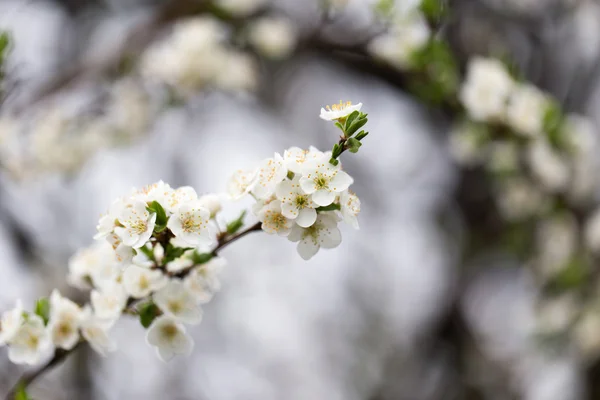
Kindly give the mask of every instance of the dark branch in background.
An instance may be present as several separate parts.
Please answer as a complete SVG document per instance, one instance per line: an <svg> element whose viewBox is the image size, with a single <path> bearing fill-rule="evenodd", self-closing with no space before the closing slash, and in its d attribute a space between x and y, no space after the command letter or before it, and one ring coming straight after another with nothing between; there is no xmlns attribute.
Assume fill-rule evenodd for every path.
<svg viewBox="0 0 600 400"><path fill-rule="evenodd" d="M80 341L73 349L69 350L58 349L55 354L47 363L35 370L22 375L17 382L7 394L4 400L14 400L19 390L28 388L27 387L47 372L63 362L68 356L82 346L86 342ZM212 252L213 256L217 256L219 251L222 250L231 244L248 235L253 232L261 231L261 223L259 222L236 234L232 235L228 235L219 240L218 244ZM130 298L127 302L125 312L131 314L132 310L135 315L135 305L147 299L136 299ZM184 277L192 271L198 265L194 265L178 274L177 277Z"/></svg>

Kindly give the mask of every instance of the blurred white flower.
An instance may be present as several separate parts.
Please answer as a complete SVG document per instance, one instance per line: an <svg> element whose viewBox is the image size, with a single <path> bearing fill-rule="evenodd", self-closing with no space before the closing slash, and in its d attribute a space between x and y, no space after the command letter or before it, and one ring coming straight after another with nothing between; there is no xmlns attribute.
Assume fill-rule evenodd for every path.
<svg viewBox="0 0 600 400"><path fill-rule="evenodd" d="M113 230L122 240L123 244L136 248L140 248L149 240L152 235L157 217L155 213L150 213L147 209L146 203L138 200L134 200L121 210L118 216L118 220L122 226L117 227Z"/></svg>
<svg viewBox="0 0 600 400"><path fill-rule="evenodd" d="M473 166L479 164L485 157L485 149L486 139L481 129L477 129L475 125L467 123L461 123L455 125L452 129L449 136L448 147L450 154L455 162L463 166Z"/></svg>
<svg viewBox="0 0 600 400"><path fill-rule="evenodd" d="M306 166L300 179L300 186L305 193L312 195L312 200L319 206L328 206L334 202L338 194L346 190L353 182L353 178L345 172L341 170L340 165L335 166L329 163L329 157L325 157L310 165Z"/></svg>
<svg viewBox="0 0 600 400"><path fill-rule="evenodd" d="M534 86L526 84L518 84L514 89L510 96L506 111L506 116L508 124L519 133L531 137L540 135L543 130L543 123L545 115L549 105L549 101L547 95Z"/></svg>
<svg viewBox="0 0 600 400"><path fill-rule="evenodd" d="M122 135L129 138L137 137L146 132L149 126L151 118L150 98L148 93L144 90L140 84L131 80L126 79L116 82L113 86L111 96L110 108L108 113L108 117L115 127L118 134Z"/></svg>
<svg viewBox="0 0 600 400"><path fill-rule="evenodd" d="M215 79L215 85L219 88L228 91L252 91L256 89L258 82L258 67L255 59L251 55L235 51L228 51L223 54L223 63L220 67Z"/></svg>
<svg viewBox="0 0 600 400"><path fill-rule="evenodd" d="M210 211L204 207L200 200L187 202L179 206L177 210L169 219L167 226L177 238L185 242L191 246L210 245L213 240L209 226L211 215Z"/></svg>
<svg viewBox="0 0 600 400"><path fill-rule="evenodd" d="M269 58L278 59L285 58L293 51L297 41L296 32L290 21L282 18L264 17L252 22L248 28L248 38L251 44L263 55Z"/></svg>
<svg viewBox="0 0 600 400"><path fill-rule="evenodd" d="M537 254L536 265L545 278L554 276L568 266L577 248L578 242L578 230L577 223L574 216L566 213L562 213L543 220L537 225L536 240L536 248Z"/></svg>
<svg viewBox="0 0 600 400"><path fill-rule="evenodd" d="M576 345L579 351L580 356L588 361L594 361L600 354L600 335L597 334L600 330L600 313L596 310L588 310L583 312L583 315L576 321L573 331L573 337Z"/></svg>
<svg viewBox="0 0 600 400"><path fill-rule="evenodd" d="M344 221L350 225L355 229L359 229L359 225L357 217L360 212L361 207L361 203L359 198L354 193L348 190L341 193L340 198L341 213Z"/></svg>
<svg viewBox="0 0 600 400"><path fill-rule="evenodd" d="M308 228L303 228L298 225L294 225L288 237L291 242L298 242L297 251L303 259L308 260L318 252L321 247L326 249L338 247L341 242L341 234L337 226L338 221L334 215L327 213L320 213L317 218L315 224Z"/></svg>
<svg viewBox="0 0 600 400"><path fill-rule="evenodd" d="M222 210L222 204L221 197L216 194L208 194L200 197L199 199L199 203L210 212L211 218L214 218L216 214Z"/></svg>
<svg viewBox="0 0 600 400"><path fill-rule="evenodd" d="M585 223L584 234L585 242L588 248L595 253L600 253L600 210L596 210L588 219Z"/></svg>
<svg viewBox="0 0 600 400"><path fill-rule="evenodd" d="M546 189L552 192L557 192L566 188L570 180L570 173L569 166L566 159L554 150L550 146L545 140L540 139L530 144L526 152L527 160L533 174Z"/></svg>
<svg viewBox="0 0 600 400"><path fill-rule="evenodd" d="M239 199L250 192L252 184L256 175L255 171L236 170L232 176L229 181L227 187L227 192L230 197L235 200Z"/></svg>
<svg viewBox="0 0 600 400"><path fill-rule="evenodd" d="M226 260L220 257L215 257L209 261L193 269L184 279L184 284L188 291L193 294L199 303L205 303L211 300L212 296L218 291L220 290L221 286L219 279L219 275L224 267L226 266Z"/></svg>
<svg viewBox="0 0 600 400"><path fill-rule="evenodd" d="M266 159L260 164L256 173L256 176L251 188L252 194L258 199L265 199L271 196L275 193L277 185L285 179L288 172L284 165L283 158L277 153L273 156L275 157Z"/></svg>
<svg viewBox="0 0 600 400"><path fill-rule="evenodd" d="M368 45L368 50L374 57L386 62L395 67L401 69L406 69L411 67L414 61L413 57L415 53L426 45L430 39L431 33L429 26L422 14L416 11L404 14L398 14L393 20L391 28L388 32L374 38Z"/></svg>
<svg viewBox="0 0 600 400"><path fill-rule="evenodd" d="M102 290L93 290L91 293L91 303L93 307L95 316L104 320L115 320L120 317L127 302L128 297L124 288L119 284L115 283L109 286L105 286Z"/></svg>
<svg viewBox="0 0 600 400"><path fill-rule="evenodd" d="M116 350L116 344L108 337L108 331L114 321L107 321L97 317L97 315L94 315L87 306L83 311L83 316L80 328L82 336L95 351L102 356L106 356L106 352L111 352Z"/></svg>
<svg viewBox="0 0 600 400"><path fill-rule="evenodd" d="M83 316L82 309L76 304L70 300L60 295L58 291L54 290L50 298L50 318L48 324L48 329L53 343L56 347L68 350L72 349L76 345L79 340L79 328Z"/></svg>
<svg viewBox="0 0 600 400"><path fill-rule="evenodd" d="M192 266L194 263L190 256L195 250L188 250L180 257L168 263L166 266L167 271L175 273L179 272Z"/></svg>
<svg viewBox="0 0 600 400"><path fill-rule="evenodd" d="M461 89L459 96L468 113L474 120L481 121L485 121L503 119L505 115L507 101L513 89L515 83L503 64L499 60L479 57L475 57L468 62L466 79Z"/></svg>
<svg viewBox="0 0 600 400"><path fill-rule="evenodd" d="M354 105L349 101L344 104L341 100L340 103L331 105L321 109L320 114L320 118L324 120L329 121L339 120L347 117L355 111L360 111L362 107L362 102Z"/></svg>
<svg viewBox="0 0 600 400"><path fill-rule="evenodd" d="M275 200L262 208L258 215L259 221L263 222L261 227L266 233L273 234L277 234L281 236L286 236L290 233L291 229L294 224L292 220L285 217L282 213L281 201Z"/></svg>
<svg viewBox="0 0 600 400"><path fill-rule="evenodd" d="M579 305L574 297L570 293L556 298L546 299L540 304L537 314L537 329L542 332L547 333L558 333L562 332L570 326L578 313Z"/></svg>
<svg viewBox="0 0 600 400"><path fill-rule="evenodd" d="M498 193L496 197L499 209L503 217L510 221L518 221L534 215L540 211L544 204L544 194L537 189L533 182L528 181L523 178L518 177L514 177L502 181L498 189Z"/></svg>
<svg viewBox="0 0 600 400"><path fill-rule="evenodd" d="M0 320L0 346L4 345L9 342L14 338L24 321L23 314L23 309L21 300L17 300L15 306L12 310L6 311L2 314L2 318Z"/></svg>
<svg viewBox="0 0 600 400"><path fill-rule="evenodd" d="M152 295L155 303L165 315L167 315L178 321L188 324L195 325L200 323L202 318L202 311L198 305L196 299L187 289L181 281L177 280L172 280L164 287Z"/></svg>
<svg viewBox="0 0 600 400"><path fill-rule="evenodd" d="M500 140L491 142L488 146L488 149L486 163L486 167L491 171L497 173L501 173L517 171L519 167L519 149L517 145L514 141L498 141Z"/></svg>
<svg viewBox="0 0 600 400"><path fill-rule="evenodd" d="M124 271L122 279L123 286L127 294L134 298L141 298L146 297L153 292L158 290L165 286L168 282L168 278L159 270L152 270L135 265L130 265Z"/></svg>
<svg viewBox="0 0 600 400"><path fill-rule="evenodd" d="M189 356L192 352L194 343L190 336L187 334L183 325L172 318L164 315L155 319L147 331L146 339L148 344L156 348L158 356L162 361L166 362L170 360L176 355L184 355Z"/></svg>
<svg viewBox="0 0 600 400"><path fill-rule="evenodd" d="M69 272L67 278L69 284L80 289L88 289L92 286L100 288L106 285L111 285L117 280L120 275L120 271L119 262L116 254L109 242L104 241L94 243L90 246L80 250L69 259Z"/></svg>
<svg viewBox="0 0 600 400"><path fill-rule="evenodd" d="M9 344L9 348L8 355L11 362L18 364L36 365L51 351L53 347L47 330L42 319L38 316L33 314L29 314L22 324L17 332L11 340Z"/></svg>

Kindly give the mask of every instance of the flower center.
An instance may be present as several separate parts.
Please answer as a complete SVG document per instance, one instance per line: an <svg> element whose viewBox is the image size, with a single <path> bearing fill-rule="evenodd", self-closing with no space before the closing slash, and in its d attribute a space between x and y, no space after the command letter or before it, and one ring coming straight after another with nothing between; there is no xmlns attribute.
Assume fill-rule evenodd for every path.
<svg viewBox="0 0 600 400"><path fill-rule="evenodd" d="M27 345L31 348L37 348L39 343L39 339L38 337L34 335L30 335L27 340Z"/></svg>
<svg viewBox="0 0 600 400"><path fill-rule="evenodd" d="M320 174L314 178L315 186L316 184L317 189L324 189L328 188L328 185L329 181L324 175Z"/></svg>
<svg viewBox="0 0 600 400"><path fill-rule="evenodd" d="M177 314L182 311L182 307L183 308L180 302L174 300L170 300L168 304L168 308L173 314Z"/></svg>
<svg viewBox="0 0 600 400"><path fill-rule="evenodd" d="M189 233L198 231L201 227L201 223L191 216L188 216L183 220L182 227L185 232Z"/></svg>
<svg viewBox="0 0 600 400"><path fill-rule="evenodd" d="M72 330L71 325L65 322L62 322L58 327L58 331L61 336L67 336L72 333Z"/></svg>
<svg viewBox="0 0 600 400"><path fill-rule="evenodd" d="M308 202L307 200L307 196L302 195L298 195L295 200L295 206L296 204L297 208L302 209L306 207Z"/></svg>
<svg viewBox="0 0 600 400"><path fill-rule="evenodd" d="M139 287L143 290L148 289L150 285L150 283L148 279L145 275L142 275L139 279Z"/></svg>
<svg viewBox="0 0 600 400"><path fill-rule="evenodd" d="M148 225L146 221L140 219L131 224L131 228L133 232L139 235L143 233L147 230Z"/></svg>
<svg viewBox="0 0 600 400"><path fill-rule="evenodd" d="M348 102L344 103L340 100L339 104L335 104L330 106L326 106L327 111L341 111L347 108L352 106L352 102L350 101L346 101Z"/></svg>
<svg viewBox="0 0 600 400"><path fill-rule="evenodd" d="M164 337L170 340L177 336L178 331L176 326L172 325L164 325L161 330Z"/></svg>

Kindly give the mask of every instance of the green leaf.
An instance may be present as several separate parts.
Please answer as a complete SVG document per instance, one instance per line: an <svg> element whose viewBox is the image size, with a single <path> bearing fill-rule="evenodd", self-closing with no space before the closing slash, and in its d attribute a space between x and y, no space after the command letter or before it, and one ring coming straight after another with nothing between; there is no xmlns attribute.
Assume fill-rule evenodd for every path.
<svg viewBox="0 0 600 400"><path fill-rule="evenodd" d="M20 385L19 383L17 390L16 390L14 399L17 400L33 400L29 395L26 390L25 384L21 383Z"/></svg>
<svg viewBox="0 0 600 400"><path fill-rule="evenodd" d="M332 158L335 159L341 155L342 151L342 147L340 144L336 143L337 144L334 144L332 151Z"/></svg>
<svg viewBox="0 0 600 400"><path fill-rule="evenodd" d="M227 224L227 233L231 235L235 234L236 233L243 227L244 223L244 219L246 215L247 211L245 210L244 210L237 219Z"/></svg>
<svg viewBox="0 0 600 400"><path fill-rule="evenodd" d="M194 252L192 256L192 261L193 261L195 265L199 265L204 264L211 260L213 258L213 254L211 253L202 253Z"/></svg>
<svg viewBox="0 0 600 400"><path fill-rule="evenodd" d="M362 145L362 143L358 140L355 138L350 138L349 140L348 138L347 144L350 152L355 153L357 153Z"/></svg>
<svg viewBox="0 0 600 400"><path fill-rule="evenodd" d="M344 131L344 126L340 123L339 122L335 122L335 124L340 130Z"/></svg>
<svg viewBox="0 0 600 400"><path fill-rule="evenodd" d="M34 313L39 316L43 319L45 325L47 325L49 318L50 310L50 306L49 302L47 298L41 298L36 301Z"/></svg>
<svg viewBox="0 0 600 400"><path fill-rule="evenodd" d="M544 115L543 122L543 128L547 135L549 141L552 146L556 148L560 148L565 144L565 140L562 129L565 118L557 102L550 102Z"/></svg>
<svg viewBox="0 0 600 400"><path fill-rule="evenodd" d="M443 0L422 0L420 6L421 11L427 19L434 21L439 21L446 13L446 8Z"/></svg>
<svg viewBox="0 0 600 400"><path fill-rule="evenodd" d="M346 129L346 137L350 137L361 128L368 122L368 118L360 118L362 119L358 119L351 125Z"/></svg>
<svg viewBox="0 0 600 400"><path fill-rule="evenodd" d="M141 247L137 249L137 251L143 253L148 259L153 260L154 260L154 255L152 250L144 245L144 246Z"/></svg>
<svg viewBox="0 0 600 400"><path fill-rule="evenodd" d="M337 166L339 163L340 162L336 159L332 157L329 161L329 163L333 165L333 166Z"/></svg>
<svg viewBox="0 0 600 400"><path fill-rule="evenodd" d="M316 208L316 211L319 212L332 211L341 209L341 206L338 204L329 204L331 205Z"/></svg>
<svg viewBox="0 0 600 400"><path fill-rule="evenodd" d="M141 306L139 310L139 314L140 322L144 328L148 328L152 323L160 314L160 310L152 301Z"/></svg>
<svg viewBox="0 0 600 400"><path fill-rule="evenodd" d="M370 133L363 130L364 131L359 132L355 137L356 140L360 141L366 137L366 136Z"/></svg>
<svg viewBox="0 0 600 400"><path fill-rule="evenodd" d="M188 248L176 247L172 245L169 243L165 251L165 255L163 260L163 264L165 265L174 260L184 255L185 252L194 248Z"/></svg>
<svg viewBox="0 0 600 400"><path fill-rule="evenodd" d="M156 214L156 223L154 231L158 233L163 232L167 225L168 218L164 209L161 204L156 201L152 201L147 208L148 212Z"/></svg>
<svg viewBox="0 0 600 400"><path fill-rule="evenodd" d="M346 118L345 125L343 131L346 132L347 130L352 124L360 115L360 112L358 111L354 111Z"/></svg>

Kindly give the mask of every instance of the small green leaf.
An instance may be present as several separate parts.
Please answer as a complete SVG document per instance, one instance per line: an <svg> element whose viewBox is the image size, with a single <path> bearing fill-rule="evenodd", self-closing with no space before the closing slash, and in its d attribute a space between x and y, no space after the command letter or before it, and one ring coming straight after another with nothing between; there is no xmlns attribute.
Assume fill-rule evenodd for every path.
<svg viewBox="0 0 600 400"><path fill-rule="evenodd" d="M143 246L139 248L138 247L137 251L143 253L148 259L153 260L154 260L154 256L153 251L149 248L145 246Z"/></svg>
<svg viewBox="0 0 600 400"><path fill-rule="evenodd" d="M43 319L45 325L47 325L49 318L50 310L50 306L49 302L47 298L41 298L36 301L34 313L39 316Z"/></svg>
<svg viewBox="0 0 600 400"><path fill-rule="evenodd" d="M347 130L352 124L360 115L360 112L358 111L354 111L347 117L343 131L346 132Z"/></svg>
<svg viewBox="0 0 600 400"><path fill-rule="evenodd" d="M169 243L165 251L165 255L163 260L163 264L165 265L174 260L183 256L186 251L194 249L192 248L188 248L176 247L172 245Z"/></svg>
<svg viewBox="0 0 600 400"><path fill-rule="evenodd" d="M344 126L340 123L339 122L335 122L335 124L340 130L344 131Z"/></svg>
<svg viewBox="0 0 600 400"><path fill-rule="evenodd" d="M347 128L345 132L346 133L346 137L350 137L361 128L368 122L368 118L360 118L362 119L357 119L353 124L348 127Z"/></svg>
<svg viewBox="0 0 600 400"><path fill-rule="evenodd" d="M140 322L144 328L148 328L152 323L160 314L160 310L152 301L141 306L139 310L139 314Z"/></svg>
<svg viewBox="0 0 600 400"><path fill-rule="evenodd" d="M340 156L342 152L342 147L340 144L336 143L337 144L334 144L332 151L332 158L336 159L336 158Z"/></svg>
<svg viewBox="0 0 600 400"><path fill-rule="evenodd" d="M319 212L331 211L340 210L341 208L339 204L329 204L331 205L316 208L316 211Z"/></svg>
<svg viewBox="0 0 600 400"><path fill-rule="evenodd" d="M213 258L213 254L211 253L202 253L194 252L192 256L192 261L193 261L195 265L199 265L204 264L211 260Z"/></svg>
<svg viewBox="0 0 600 400"><path fill-rule="evenodd" d="M156 201L152 201L147 208L148 212L156 214L156 222L154 231L158 233L163 232L167 225L168 218L164 209L161 204Z"/></svg>
<svg viewBox="0 0 600 400"><path fill-rule="evenodd" d="M16 390L14 399L17 400L33 400L29 395L26 390L25 384L21 383Z"/></svg>
<svg viewBox="0 0 600 400"><path fill-rule="evenodd" d="M550 102L544 115L543 122L543 128L547 135L549 141L552 146L556 148L560 148L565 144L565 140L562 129L565 118L560 108L559 104L555 102Z"/></svg>
<svg viewBox="0 0 600 400"><path fill-rule="evenodd" d="M247 211L245 210L244 210L237 219L227 224L227 233L231 235L235 234L236 233L243 227L244 223L244 219L246 215Z"/></svg>
<svg viewBox="0 0 600 400"><path fill-rule="evenodd" d="M370 133L363 130L364 131L359 132L355 137L356 140L360 141L366 137L366 136Z"/></svg>
<svg viewBox="0 0 600 400"><path fill-rule="evenodd" d="M333 165L333 166L337 166L339 163L339 161L337 159L333 158L332 157L329 161L329 163Z"/></svg>
<svg viewBox="0 0 600 400"><path fill-rule="evenodd" d="M347 143L349 151L353 153L357 153L362 145L362 143L358 140L355 138L352 138L348 139Z"/></svg>

